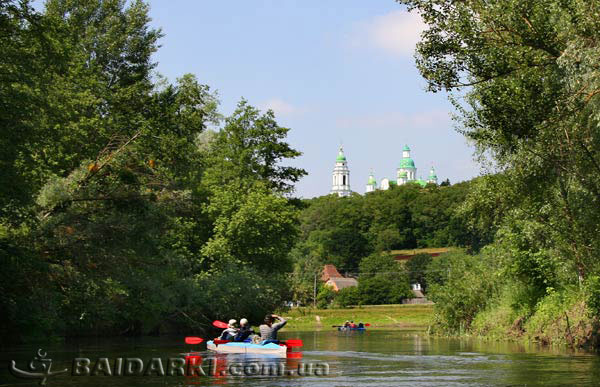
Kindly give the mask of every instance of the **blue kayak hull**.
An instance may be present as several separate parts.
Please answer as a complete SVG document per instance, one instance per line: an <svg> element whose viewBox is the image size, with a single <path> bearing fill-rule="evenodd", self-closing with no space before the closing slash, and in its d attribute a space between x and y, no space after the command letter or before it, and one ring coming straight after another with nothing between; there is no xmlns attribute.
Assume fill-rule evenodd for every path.
<svg viewBox="0 0 600 387"><path fill-rule="evenodd" d="M251 343L237 342L230 342L223 344L216 344L211 340L207 342L207 349L219 353L230 353L253 354L261 354L285 357L287 352L287 346L271 343L263 345Z"/></svg>

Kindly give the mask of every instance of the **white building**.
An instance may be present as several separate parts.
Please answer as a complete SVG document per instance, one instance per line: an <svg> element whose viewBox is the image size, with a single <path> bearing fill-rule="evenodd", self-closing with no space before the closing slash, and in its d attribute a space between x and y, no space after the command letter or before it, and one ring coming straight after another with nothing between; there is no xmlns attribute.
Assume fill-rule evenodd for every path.
<svg viewBox="0 0 600 387"><path fill-rule="evenodd" d="M377 184L373 174L373 171L371 171L368 181L366 189L366 192L372 192L376 190L377 188Z"/></svg>
<svg viewBox="0 0 600 387"><path fill-rule="evenodd" d="M417 169L413 160L410 154L411 150L406 144L402 151L402 158L396 172L396 180L391 180L387 178L383 178L378 189L385 190L390 189L390 186L397 185L402 185L411 182L417 183L423 186L427 185L429 183L437 184L438 180L434 168L432 166L427 180L417 179ZM371 171L366 187L366 192L372 192L377 189L376 182L373 172Z"/></svg>
<svg viewBox="0 0 600 387"><path fill-rule="evenodd" d="M343 152L343 148L341 145L339 151L336 161L334 169L332 175L332 188L329 194L336 194L341 197L348 196L351 194L350 183L350 175L348 166L346 158Z"/></svg>

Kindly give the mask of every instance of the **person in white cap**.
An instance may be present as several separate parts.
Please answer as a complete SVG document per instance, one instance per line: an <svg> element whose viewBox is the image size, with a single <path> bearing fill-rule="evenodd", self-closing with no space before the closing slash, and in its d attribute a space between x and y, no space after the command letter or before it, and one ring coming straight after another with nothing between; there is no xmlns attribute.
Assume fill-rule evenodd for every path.
<svg viewBox="0 0 600 387"><path fill-rule="evenodd" d="M240 321L240 329L234 339L234 341L238 342L242 342L246 340L251 334L255 334L255 333L251 328L251 327L246 318L242 318Z"/></svg>
<svg viewBox="0 0 600 387"><path fill-rule="evenodd" d="M238 331L238 330L235 326L236 322L238 321L234 319L230 319L228 323L228 327L224 330L219 338L221 340L233 340L233 339L236 335Z"/></svg>

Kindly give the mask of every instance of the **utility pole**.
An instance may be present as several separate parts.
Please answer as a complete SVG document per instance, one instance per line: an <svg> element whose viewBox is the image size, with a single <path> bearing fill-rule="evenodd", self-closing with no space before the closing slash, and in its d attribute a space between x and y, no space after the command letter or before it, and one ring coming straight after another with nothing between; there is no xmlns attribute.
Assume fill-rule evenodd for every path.
<svg viewBox="0 0 600 387"><path fill-rule="evenodd" d="M316 308L316 297L317 279L317 272L315 272L314 277L313 297L313 308L317 309Z"/></svg>

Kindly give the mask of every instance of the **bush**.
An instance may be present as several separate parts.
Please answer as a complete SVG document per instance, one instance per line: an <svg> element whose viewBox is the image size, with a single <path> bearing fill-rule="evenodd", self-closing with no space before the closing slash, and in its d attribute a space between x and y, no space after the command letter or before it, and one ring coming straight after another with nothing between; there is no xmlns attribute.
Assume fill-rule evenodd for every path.
<svg viewBox="0 0 600 387"><path fill-rule="evenodd" d="M361 300L360 295L359 288L355 286L342 289L337 293L334 299L334 304L338 307L345 308L353 305L357 305L361 304Z"/></svg>
<svg viewBox="0 0 600 387"><path fill-rule="evenodd" d="M333 288L328 285L321 286L317 295L316 304L317 304L317 308L322 309L328 308L331 304L336 295L336 293Z"/></svg>
<svg viewBox="0 0 600 387"><path fill-rule="evenodd" d="M587 280L585 286L586 295L587 303L590 309L592 315L596 316L600 316L600 276L590 276Z"/></svg>
<svg viewBox="0 0 600 387"><path fill-rule="evenodd" d="M432 258L429 254L425 253L421 253L416 255L409 260L406 264L406 268L410 282L414 284L416 283L420 284L423 290L426 291L427 289L427 282L426 275L428 266L432 263Z"/></svg>
<svg viewBox="0 0 600 387"><path fill-rule="evenodd" d="M475 256L455 253L441 256L430 265L430 273L436 273L437 277L433 278L429 286L428 298L435 303L434 311L435 327L446 333L458 333L466 331L470 326L477 313L485 309L488 303L497 292L497 279L486 256L482 254Z"/></svg>
<svg viewBox="0 0 600 387"><path fill-rule="evenodd" d="M530 339L546 344L567 344L573 347L598 347L599 338L597 320L589 315L593 314L586 302L586 295L577 287L570 287L557 291L553 291L544 297L538 302L535 312L525 324L525 330Z"/></svg>
<svg viewBox="0 0 600 387"><path fill-rule="evenodd" d="M377 253L369 256L363 259L360 264L360 272L358 290L361 302L365 304L377 305L384 304L393 304L400 303L403 299L412 297L412 293L406 271L392 256L384 254Z"/></svg>
<svg viewBox="0 0 600 387"><path fill-rule="evenodd" d="M515 282L511 282L501 287L498 292L498 296L488 302L486 308L477 313L472 323L471 329L474 334L479 335L497 338L504 338L507 334L517 338L523 334L523 325L531 311L522 300L527 291L524 290L522 284Z"/></svg>

